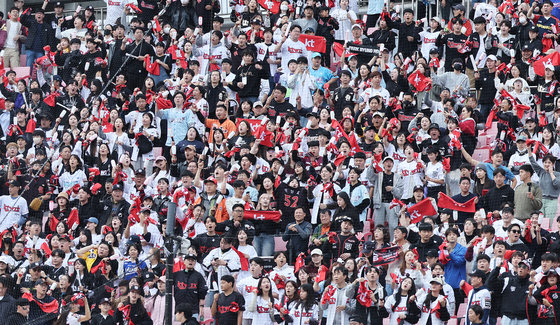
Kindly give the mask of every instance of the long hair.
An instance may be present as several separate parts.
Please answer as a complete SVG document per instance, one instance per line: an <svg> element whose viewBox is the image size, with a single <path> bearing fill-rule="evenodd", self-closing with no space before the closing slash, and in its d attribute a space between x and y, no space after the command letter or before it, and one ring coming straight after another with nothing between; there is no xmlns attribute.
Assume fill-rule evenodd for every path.
<svg viewBox="0 0 560 325"><path fill-rule="evenodd" d="M423 305L428 311L432 302L432 301L436 299L436 297L432 295L432 291L430 290L429 290L424 302ZM443 286L442 287L439 291L439 295L444 295Z"/></svg>
<svg viewBox="0 0 560 325"><path fill-rule="evenodd" d="M402 284L404 280L409 279L412 283L411 287L407 293L406 299L408 300L408 297L415 294L416 293L416 289L415 284L413 279L407 276L401 280L401 284L400 284L398 289L397 290L394 294L395 303L392 307L392 310L394 313L396 306L397 308L401 301L402 288Z"/></svg>
<svg viewBox="0 0 560 325"><path fill-rule="evenodd" d="M62 311L57 319L54 324L55 325L65 325L67 324L68 316L71 311L71 301L72 295L68 295L63 298L63 305Z"/></svg>
<svg viewBox="0 0 560 325"><path fill-rule="evenodd" d="M307 294L307 298L304 300L300 299L298 303L298 305L302 305L305 310L309 311L316 303L316 294L313 288L313 284L305 284L301 286L301 290L305 291Z"/></svg>
<svg viewBox="0 0 560 325"><path fill-rule="evenodd" d="M270 285L270 289L268 293L268 296L271 302L274 304L274 298L272 294L272 281L266 276L264 276L259 279L257 287L257 295L262 297L263 295L264 297L264 293L262 289L262 283L265 279L269 281Z"/></svg>

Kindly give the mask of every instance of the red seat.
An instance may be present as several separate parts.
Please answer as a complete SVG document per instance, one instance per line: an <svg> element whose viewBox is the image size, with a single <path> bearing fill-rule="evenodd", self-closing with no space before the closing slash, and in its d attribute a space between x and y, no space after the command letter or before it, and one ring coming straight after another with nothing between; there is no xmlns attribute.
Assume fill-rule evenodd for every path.
<svg viewBox="0 0 560 325"><path fill-rule="evenodd" d="M287 243L281 238L283 237L276 236L274 237L275 243L275 252L284 251L286 251Z"/></svg>
<svg viewBox="0 0 560 325"><path fill-rule="evenodd" d="M485 161L489 160L490 156L491 148L487 146L486 147L478 148L473 152L472 158L480 162L485 162Z"/></svg>
<svg viewBox="0 0 560 325"><path fill-rule="evenodd" d="M23 67L18 67L11 69L16 72L16 77L17 79L26 78L30 77L30 67L22 66Z"/></svg>

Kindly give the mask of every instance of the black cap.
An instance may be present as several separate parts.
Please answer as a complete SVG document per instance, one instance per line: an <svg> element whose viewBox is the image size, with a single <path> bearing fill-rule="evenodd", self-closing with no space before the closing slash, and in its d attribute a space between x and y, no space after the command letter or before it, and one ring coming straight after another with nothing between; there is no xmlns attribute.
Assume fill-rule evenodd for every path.
<svg viewBox="0 0 560 325"><path fill-rule="evenodd" d="M423 192L424 191L424 187L420 185L416 185L415 187L414 185L413 192L415 192L419 190Z"/></svg>
<svg viewBox="0 0 560 325"><path fill-rule="evenodd" d="M475 271L469 274L468 275L472 277L479 277L483 279L487 278L486 277L486 273L483 271L479 269L476 269Z"/></svg>
<svg viewBox="0 0 560 325"><path fill-rule="evenodd" d="M112 190L114 191L118 190L123 191L123 186L120 184L115 184L114 186L113 184Z"/></svg>
<svg viewBox="0 0 560 325"><path fill-rule="evenodd" d="M98 303L98 305L101 305L106 303L111 304L111 300L108 298L102 298Z"/></svg>
<svg viewBox="0 0 560 325"><path fill-rule="evenodd" d="M317 112L310 112L306 114L306 117L314 117L318 118L319 117L319 113Z"/></svg>
<svg viewBox="0 0 560 325"><path fill-rule="evenodd" d="M450 215L452 214L452 210L447 208L443 208L445 209L441 209L440 214L446 214Z"/></svg>
<svg viewBox="0 0 560 325"><path fill-rule="evenodd" d="M154 273L150 272L146 272L148 273L145 273L142 277L145 283L146 282L152 281L156 278L155 277Z"/></svg>
<svg viewBox="0 0 560 325"><path fill-rule="evenodd" d="M56 2L54 6L54 8L64 8L64 4L61 2Z"/></svg>
<svg viewBox="0 0 560 325"><path fill-rule="evenodd" d="M59 235L59 241L62 240L69 242L71 242L71 240L69 236L67 235Z"/></svg>
<svg viewBox="0 0 560 325"><path fill-rule="evenodd" d="M369 242L364 243L362 252L365 254L372 252L374 249L375 251L375 242L371 241L367 241Z"/></svg>
<svg viewBox="0 0 560 325"><path fill-rule="evenodd" d="M94 11L94 7L90 5L91 6L87 6L85 10L87 10Z"/></svg>
<svg viewBox="0 0 560 325"><path fill-rule="evenodd" d="M29 265L29 269L34 269L39 268L41 267L41 263L35 262L36 263L32 263Z"/></svg>
<svg viewBox="0 0 560 325"><path fill-rule="evenodd" d="M136 291L141 292L141 290L139 286L138 285L134 285L130 287L130 291Z"/></svg>
<svg viewBox="0 0 560 325"><path fill-rule="evenodd" d="M47 282L42 279L40 279L35 282L35 286L39 285L43 285L47 286L48 284Z"/></svg>
<svg viewBox="0 0 560 325"><path fill-rule="evenodd" d="M34 12L39 13L43 13L44 15L45 12L43 8L39 8Z"/></svg>
<svg viewBox="0 0 560 325"><path fill-rule="evenodd" d="M434 258L438 258L439 254L437 250L433 249L431 250L430 250L426 253L426 257L429 258L429 257Z"/></svg>
<svg viewBox="0 0 560 325"><path fill-rule="evenodd" d="M439 52L438 48L434 47L435 48L430 49L429 54L438 54Z"/></svg>
<svg viewBox="0 0 560 325"><path fill-rule="evenodd" d="M11 186L14 186L21 187L21 184L16 180L11 180L7 183Z"/></svg>
<svg viewBox="0 0 560 325"><path fill-rule="evenodd" d="M145 169L141 168L139 168L135 170L135 175L141 175L145 176L146 174Z"/></svg>
<svg viewBox="0 0 560 325"><path fill-rule="evenodd" d="M15 301L16 306L28 306L30 305L30 301L24 298L20 298Z"/></svg>
<svg viewBox="0 0 560 325"><path fill-rule="evenodd" d="M193 254L186 254L184 257L185 260L190 259L197 260L197 256Z"/></svg>
<svg viewBox="0 0 560 325"><path fill-rule="evenodd" d="M539 32L539 28L535 25L532 25L529 29L529 31L535 32L537 33ZM524 47L525 49L525 46Z"/></svg>
<svg viewBox="0 0 560 325"><path fill-rule="evenodd" d="M438 124L434 123L432 123L429 127L428 132L429 132L433 129L437 129L438 131L440 130Z"/></svg>

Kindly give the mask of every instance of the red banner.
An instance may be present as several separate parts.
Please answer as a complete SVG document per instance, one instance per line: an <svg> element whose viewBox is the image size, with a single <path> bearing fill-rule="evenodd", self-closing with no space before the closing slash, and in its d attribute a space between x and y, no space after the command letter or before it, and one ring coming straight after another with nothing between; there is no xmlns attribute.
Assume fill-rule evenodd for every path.
<svg viewBox="0 0 560 325"><path fill-rule="evenodd" d="M427 91L431 89L431 79L427 77L421 73L417 70L409 76L408 80L409 82L414 88L417 92Z"/></svg>
<svg viewBox="0 0 560 325"><path fill-rule="evenodd" d="M372 256L372 265L377 267L389 264L395 261L399 256L400 248L397 244L397 246L393 246L380 249L374 250Z"/></svg>
<svg viewBox="0 0 560 325"><path fill-rule="evenodd" d="M427 198L412 206L407 209L411 216L411 223L417 223L421 221L423 217L436 215L437 213L433 206L430 198Z"/></svg>
<svg viewBox="0 0 560 325"><path fill-rule="evenodd" d="M277 14L280 10L280 1L272 0L259 0L257 1L264 9L273 14Z"/></svg>
<svg viewBox="0 0 560 325"><path fill-rule="evenodd" d="M324 37L311 35L301 34L298 40L305 44L306 47L308 51L325 53L326 51L326 40Z"/></svg>
<svg viewBox="0 0 560 325"><path fill-rule="evenodd" d="M440 193L440 194L438 202L438 207L442 208L446 208L450 209L454 211L469 212L474 213L476 209L475 206L475 201L476 197L474 197L468 201L464 203L459 203L453 200L452 198L441 192Z"/></svg>
<svg viewBox="0 0 560 325"><path fill-rule="evenodd" d="M281 213L278 211L267 211L249 210L245 210L244 217L244 219L249 220L268 220L276 222L280 221L281 217Z"/></svg>

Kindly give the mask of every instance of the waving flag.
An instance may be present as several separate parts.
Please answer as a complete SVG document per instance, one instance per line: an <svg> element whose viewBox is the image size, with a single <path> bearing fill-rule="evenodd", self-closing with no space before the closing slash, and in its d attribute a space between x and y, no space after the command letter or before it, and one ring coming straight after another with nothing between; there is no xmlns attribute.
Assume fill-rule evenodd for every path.
<svg viewBox="0 0 560 325"><path fill-rule="evenodd" d="M555 67L560 65L560 54L557 52L552 52L554 53L545 56L538 60L534 62L533 66L535 73L536 74L540 76L544 76L545 70L544 65L550 65L548 64L555 66Z"/></svg>
<svg viewBox="0 0 560 325"><path fill-rule="evenodd" d="M399 257L399 253L401 249L398 245L393 246L374 250L372 256L372 265L377 267L389 264L395 261Z"/></svg>
<svg viewBox="0 0 560 325"><path fill-rule="evenodd" d="M468 201L464 203L459 203L453 200L452 198L441 192L440 191L440 196L438 202L438 207L450 209L454 211L469 212L475 213L475 201L476 197L474 197Z"/></svg>
<svg viewBox="0 0 560 325"><path fill-rule="evenodd" d="M326 51L326 40L324 37L311 35L301 34L298 40L305 44L306 47L308 51L325 53Z"/></svg>
<svg viewBox="0 0 560 325"><path fill-rule="evenodd" d="M431 216L437 214L437 213L433 206L430 198L427 198L412 206L407 209L411 216L411 223L417 223L421 221L424 216Z"/></svg>
<svg viewBox="0 0 560 325"><path fill-rule="evenodd" d="M35 302L40 308L43 312L48 313L56 313L58 310L59 306L58 302L55 298L50 302L46 303L36 299L31 293L23 293L22 298L26 299L31 302Z"/></svg>
<svg viewBox="0 0 560 325"><path fill-rule="evenodd" d="M417 70L409 76L408 80L411 85L415 87L413 88L418 92L427 91L431 89L432 83L431 79L427 77L421 73Z"/></svg>
<svg viewBox="0 0 560 325"><path fill-rule="evenodd" d="M277 14L280 10L280 1L272 0L258 0L258 3L265 9L273 14Z"/></svg>

